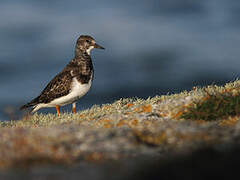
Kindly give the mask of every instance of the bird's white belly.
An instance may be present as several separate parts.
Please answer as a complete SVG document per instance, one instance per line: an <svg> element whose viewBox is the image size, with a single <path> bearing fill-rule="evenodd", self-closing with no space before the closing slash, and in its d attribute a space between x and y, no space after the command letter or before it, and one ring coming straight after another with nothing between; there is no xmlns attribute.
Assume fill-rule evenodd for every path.
<svg viewBox="0 0 240 180"><path fill-rule="evenodd" d="M69 94L65 96L58 98L54 100L47 104L50 106L54 106L59 105L61 106L72 103L76 101L83 96L88 92L91 86L92 80L89 81L88 84L82 84L75 78L73 78L72 84L72 88Z"/></svg>

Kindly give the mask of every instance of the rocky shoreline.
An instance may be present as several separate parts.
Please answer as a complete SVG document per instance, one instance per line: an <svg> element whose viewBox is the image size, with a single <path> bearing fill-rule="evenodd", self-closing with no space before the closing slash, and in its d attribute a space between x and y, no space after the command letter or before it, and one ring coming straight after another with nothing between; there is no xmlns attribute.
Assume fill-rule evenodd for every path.
<svg viewBox="0 0 240 180"><path fill-rule="evenodd" d="M59 117L52 114L45 115L41 114L27 115L22 119L17 121L1 122L0 140L0 167L2 170L0 176L15 169L39 169L50 166L53 168L60 166L67 166L70 170L76 168L80 164L86 164L83 168L87 166L98 166L92 170L96 173L102 168L110 166L114 168L117 163L123 165L122 171L126 172L125 165L131 160L132 167L136 172L143 167L148 168L152 166L151 162L161 162L160 165L163 169L169 164L168 161L172 163L184 157L189 158L192 154L196 154L203 149L207 151L202 154L212 152L225 155L240 148L240 126L239 105L240 81L235 81L223 87L211 86L204 88L195 88L191 91L178 94L163 96L158 96L144 100L142 99L122 99L117 101L112 104L107 104L100 106L95 106L90 109L80 112L75 115L69 114L63 114ZM112 172L103 171L103 177ZM118 177L125 177L121 172ZM140 163L146 161L148 164Z"/></svg>

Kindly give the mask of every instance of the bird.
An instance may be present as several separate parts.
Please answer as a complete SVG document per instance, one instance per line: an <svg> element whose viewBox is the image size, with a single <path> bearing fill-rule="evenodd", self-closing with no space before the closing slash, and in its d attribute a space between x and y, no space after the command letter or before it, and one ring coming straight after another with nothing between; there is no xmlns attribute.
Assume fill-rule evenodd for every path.
<svg viewBox="0 0 240 180"><path fill-rule="evenodd" d="M77 40L75 48L75 56L64 68L64 69L53 78L42 91L39 96L38 96L26 104L20 107L20 111L21 110L32 107L31 112L33 113L37 111L42 108L51 107L56 107L57 115L58 117L60 114L60 107L68 104L72 104L72 112L76 115L76 102L89 91L93 80L94 75L94 71L91 57L89 52L94 48L101 49L105 49L105 48L96 43L94 38L88 35L81 35Z"/></svg>

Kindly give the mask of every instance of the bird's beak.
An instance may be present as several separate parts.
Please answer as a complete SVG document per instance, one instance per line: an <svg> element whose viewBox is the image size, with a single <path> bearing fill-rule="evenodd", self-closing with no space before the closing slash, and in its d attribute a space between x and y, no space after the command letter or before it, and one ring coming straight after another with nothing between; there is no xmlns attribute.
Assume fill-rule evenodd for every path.
<svg viewBox="0 0 240 180"><path fill-rule="evenodd" d="M94 48L102 49L106 49L105 48L95 43L94 46Z"/></svg>

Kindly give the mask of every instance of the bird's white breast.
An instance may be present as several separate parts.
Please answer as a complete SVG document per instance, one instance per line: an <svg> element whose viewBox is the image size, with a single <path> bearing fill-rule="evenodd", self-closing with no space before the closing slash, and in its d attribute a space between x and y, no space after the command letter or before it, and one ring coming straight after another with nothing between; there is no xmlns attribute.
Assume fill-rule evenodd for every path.
<svg viewBox="0 0 240 180"><path fill-rule="evenodd" d="M71 90L69 94L65 96L58 98L49 103L50 106L60 105L61 106L72 103L76 101L83 96L88 92L91 86L92 81L92 77L91 80L86 84L80 84L82 83L78 81L76 77L74 77L72 81Z"/></svg>
<svg viewBox="0 0 240 180"><path fill-rule="evenodd" d="M70 95L71 93L74 98L75 96L79 98L86 94L89 90L91 86L92 80L91 78L90 81L86 84L80 84L82 83L78 81L77 78L73 78L72 85L72 89Z"/></svg>

